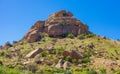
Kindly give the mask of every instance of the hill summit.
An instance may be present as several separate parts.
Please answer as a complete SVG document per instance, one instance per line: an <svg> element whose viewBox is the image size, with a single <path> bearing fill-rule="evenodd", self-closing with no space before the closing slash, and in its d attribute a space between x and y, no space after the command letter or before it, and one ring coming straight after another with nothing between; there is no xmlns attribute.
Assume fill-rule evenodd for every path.
<svg viewBox="0 0 120 74"><path fill-rule="evenodd" d="M24 37L23 39L27 40L29 42L35 42L40 40L41 39L41 35L39 34L43 33L47 33L50 37L63 37L70 33L74 35L75 36L79 35L80 34L88 34L88 26L84 24L79 20L75 18L71 17L74 15L70 12L68 12L64 10L60 10L62 11L59 11L55 13L54 13L51 15L50 16L47 20L43 21L38 21L35 23Z"/></svg>

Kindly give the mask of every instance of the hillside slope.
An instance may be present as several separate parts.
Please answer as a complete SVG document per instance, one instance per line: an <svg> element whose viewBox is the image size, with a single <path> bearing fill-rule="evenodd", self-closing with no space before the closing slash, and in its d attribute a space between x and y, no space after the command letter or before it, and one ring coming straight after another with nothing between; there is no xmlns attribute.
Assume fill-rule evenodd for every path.
<svg viewBox="0 0 120 74"><path fill-rule="evenodd" d="M0 60L2 61L3 65L8 67L18 69L23 71L24 73L24 69L26 71L32 71L32 73L36 73L39 72L44 74L48 74L46 72L50 73L51 74L55 73L60 72L60 73L69 71L73 73L71 74L78 74L84 72L87 74L87 71L94 71L98 73L102 72L101 70L105 71L108 74L112 74L119 70L120 68L120 42L107 39L103 37L101 37L94 35L87 35L83 36L81 35L77 37L73 37L69 36L65 38L53 38L46 36L40 41L38 42L29 43L24 40L17 43L13 44L14 45L6 50L0 50ZM74 50L84 56L81 59L72 57L70 55L66 57L65 55L68 53L62 54L66 51L71 51L71 52ZM36 55L36 56L32 58L28 57L25 56L29 54L29 53L35 50L37 48L41 48L43 51L37 54ZM64 65L63 68L59 66L56 67L56 66L61 59L63 60L62 63L64 64L66 61L70 63L70 67L69 65Z"/></svg>

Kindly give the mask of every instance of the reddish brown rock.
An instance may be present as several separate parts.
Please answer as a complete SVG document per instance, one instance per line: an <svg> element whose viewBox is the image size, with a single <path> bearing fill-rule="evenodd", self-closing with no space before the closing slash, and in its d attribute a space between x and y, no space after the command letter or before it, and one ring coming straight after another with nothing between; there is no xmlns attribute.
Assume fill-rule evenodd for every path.
<svg viewBox="0 0 120 74"><path fill-rule="evenodd" d="M0 49L3 49L3 46L0 46Z"/></svg>
<svg viewBox="0 0 120 74"><path fill-rule="evenodd" d="M69 51L65 51L62 53L63 57L71 56L71 53Z"/></svg>
<svg viewBox="0 0 120 74"><path fill-rule="evenodd" d="M62 55L64 56L62 57L66 57L69 56L74 59L82 59L83 57L83 55L75 50L72 50L72 52L66 51L64 51Z"/></svg>
<svg viewBox="0 0 120 74"><path fill-rule="evenodd" d="M29 42L33 42L38 41L41 39L40 33L43 32L47 33L49 36L54 37L59 37L69 33L71 33L76 36L79 34L87 34L88 32L88 26L83 24L82 22L77 19L72 17L74 15L70 12L66 12L65 10L61 10L61 11L55 13L50 16L47 20L43 21L39 21L35 23L35 26L34 24L28 33L27 33L23 39L25 39Z"/></svg>
<svg viewBox="0 0 120 74"><path fill-rule="evenodd" d="M33 42L38 41L41 39L40 34L40 32L43 32L44 26L45 21L39 21L35 23L35 26L34 24L28 32L23 39L25 39L29 42Z"/></svg>
<svg viewBox="0 0 120 74"><path fill-rule="evenodd" d="M27 56L26 54L26 57L31 58L33 58L38 54L43 51L41 48L38 48L28 54Z"/></svg>
<svg viewBox="0 0 120 74"><path fill-rule="evenodd" d="M71 55L72 58L77 59L82 59L83 57L84 56L75 50L72 50Z"/></svg>

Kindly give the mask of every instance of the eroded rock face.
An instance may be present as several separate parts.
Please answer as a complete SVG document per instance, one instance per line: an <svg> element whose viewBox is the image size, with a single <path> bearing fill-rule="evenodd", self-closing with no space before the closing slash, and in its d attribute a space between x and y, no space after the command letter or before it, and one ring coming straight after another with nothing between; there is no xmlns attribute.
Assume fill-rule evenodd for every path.
<svg viewBox="0 0 120 74"><path fill-rule="evenodd" d="M74 15L70 12L66 12L65 10L61 10L61 11L55 13L51 15L48 19L44 21L40 21L36 22L25 36L24 39L25 39L30 42L32 42L39 41L41 38L40 33L44 32L48 34L49 36L54 37L59 37L65 34L71 33L76 36L79 34L87 34L88 32L88 26L83 24L83 23L75 18L71 17Z"/></svg>

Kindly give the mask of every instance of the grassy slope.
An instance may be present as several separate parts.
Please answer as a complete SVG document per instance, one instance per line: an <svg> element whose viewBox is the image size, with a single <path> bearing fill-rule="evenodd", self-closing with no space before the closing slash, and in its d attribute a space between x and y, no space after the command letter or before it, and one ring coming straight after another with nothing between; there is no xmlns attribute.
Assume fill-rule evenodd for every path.
<svg viewBox="0 0 120 74"><path fill-rule="evenodd" d="M70 50L77 49L78 51L82 51L81 50L80 46L85 47L86 47L91 43L93 43L95 47L94 50L94 52L98 53L96 54L91 55L95 57L94 59L97 58L106 58L112 60L120 59L120 42L114 41L107 39L101 38L103 37L93 36L95 37L87 38L81 40L77 38L76 37L72 39L70 38L60 38L62 39L58 38L60 39L56 38L51 38L47 37L42 39L40 42L28 43L24 41L25 42L20 42L16 44L14 44L12 48L15 47L13 48L21 49L15 53L17 53L17 56L12 57L12 59L10 58L6 58L5 55L9 55L13 54L9 51L11 50L7 50L4 52L6 52L2 57L1 55L0 60L6 65L10 64L14 64L17 63L19 58L22 58L23 61L26 60L26 56L25 58L26 55L37 47L39 47L45 49L46 47L51 45L51 43L52 43L56 44L53 46L57 49L62 48L64 48L64 50ZM59 60L59 56L51 54L47 54L50 56L46 56L46 58L45 59L50 61L53 62L57 62ZM91 65L90 65L91 67L93 66ZM11 49L10 47L9 49ZM0 52L2 52L1 50ZM31 60L33 60L32 58ZM51 60L52 59L54 60Z"/></svg>

